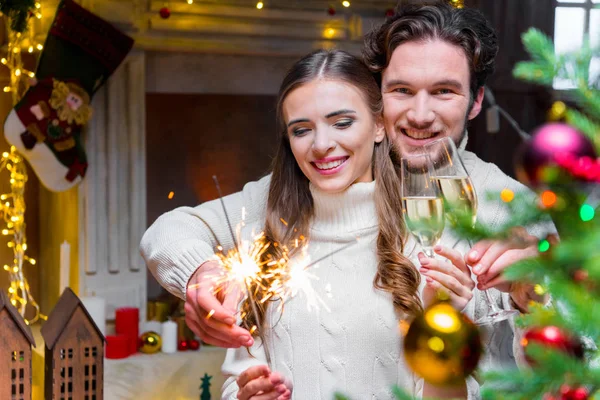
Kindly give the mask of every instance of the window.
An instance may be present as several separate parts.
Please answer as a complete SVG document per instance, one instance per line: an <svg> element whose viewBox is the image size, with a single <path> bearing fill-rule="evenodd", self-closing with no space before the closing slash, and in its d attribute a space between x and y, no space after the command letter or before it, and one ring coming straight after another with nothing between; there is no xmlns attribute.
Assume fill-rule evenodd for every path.
<svg viewBox="0 0 600 400"><path fill-rule="evenodd" d="M584 36L589 35L591 45L594 47L600 46L600 0L556 0L554 42L556 54L561 54L579 49L583 45ZM596 58L592 60L590 68L590 80L599 78L600 74L600 59ZM566 79L556 79L554 83L554 89L569 89L574 88L574 84Z"/></svg>

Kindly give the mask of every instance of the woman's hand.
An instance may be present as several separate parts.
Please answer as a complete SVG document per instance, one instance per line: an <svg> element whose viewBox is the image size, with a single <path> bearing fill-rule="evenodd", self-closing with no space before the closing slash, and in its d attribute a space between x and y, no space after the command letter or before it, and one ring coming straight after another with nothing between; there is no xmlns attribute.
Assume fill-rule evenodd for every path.
<svg viewBox="0 0 600 400"><path fill-rule="evenodd" d="M250 367L246 370L238 377L237 382L239 388L237 398L241 400L287 400L291 399L293 387L290 381L277 372L271 372L267 365L263 365Z"/></svg>
<svg viewBox="0 0 600 400"><path fill-rule="evenodd" d="M436 299L438 290L444 291L449 297L449 301L455 309L462 311L473 296L473 290L475 287L475 283L471 277L471 273L461 253L455 250L438 245L434 247L434 252L448 260L448 261L437 258L427 258L424 253L419 253L418 256L421 266L420 271L425 278L426 284L423 294L423 302L425 308L432 304Z"/></svg>

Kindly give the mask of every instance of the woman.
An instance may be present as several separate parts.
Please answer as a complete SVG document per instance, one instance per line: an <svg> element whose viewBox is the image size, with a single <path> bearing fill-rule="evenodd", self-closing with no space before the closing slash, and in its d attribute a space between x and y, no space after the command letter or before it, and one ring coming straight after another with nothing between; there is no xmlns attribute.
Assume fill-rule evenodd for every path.
<svg viewBox="0 0 600 400"><path fill-rule="evenodd" d="M358 242L341 252L328 256L309 272L315 277L311 285L323 304L319 309L309 309L306 296L300 294L287 301L282 314L278 302L270 303L257 320L246 301L243 305L244 324L249 330L255 323L264 333L267 342L256 341L249 351L245 348L229 350L222 369L229 377L223 388L223 399L290 399L293 382L296 399L332 399L337 391L357 399L392 399L391 386L397 385L417 395L421 395L421 384L405 364L401 351L401 338L397 328L399 320L410 318L422 310L419 288L421 276L411 261L403 255L406 235L401 208L399 181L391 157L392 153L381 122L382 101L379 88L367 68L356 58L342 51L317 51L298 61L284 78L279 94L277 111L281 135L279 148L274 160L266 210L266 220L247 221L241 235L249 240L251 232L264 231L269 242L290 243L301 234L308 238L308 257L315 261L360 238ZM470 297L474 284L460 255L455 257L463 269L453 268L453 277L463 285L464 297L453 293L455 304L462 309ZM430 389L428 395L447 396L466 395L466 387L452 393ZM426 298L442 285L433 279L427 278ZM267 346L272 357L272 372L266 365L263 346ZM277 247L271 246L273 258L278 259Z"/></svg>

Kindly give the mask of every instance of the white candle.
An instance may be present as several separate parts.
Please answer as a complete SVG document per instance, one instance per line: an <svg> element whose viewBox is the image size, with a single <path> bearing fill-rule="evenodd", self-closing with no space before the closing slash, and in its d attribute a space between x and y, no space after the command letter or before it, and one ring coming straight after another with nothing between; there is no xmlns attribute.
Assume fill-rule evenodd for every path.
<svg viewBox="0 0 600 400"><path fill-rule="evenodd" d="M86 297L81 297L80 299L83 304L96 325L103 335L106 336L106 302L104 298L93 296Z"/></svg>
<svg viewBox="0 0 600 400"><path fill-rule="evenodd" d="M178 327L176 322L172 321L166 321L162 323L162 330L161 334L162 338L162 351L165 353L175 353L177 350L177 341Z"/></svg>
<svg viewBox="0 0 600 400"><path fill-rule="evenodd" d="M60 268L59 273L59 296L63 294L64 289L70 285L70 244L65 240L60 246L60 255L59 264Z"/></svg>

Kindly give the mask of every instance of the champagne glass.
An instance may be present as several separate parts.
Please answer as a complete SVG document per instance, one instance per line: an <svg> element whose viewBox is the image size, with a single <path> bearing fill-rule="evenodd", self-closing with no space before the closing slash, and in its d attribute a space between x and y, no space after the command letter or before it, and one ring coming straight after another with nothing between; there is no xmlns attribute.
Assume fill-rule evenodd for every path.
<svg viewBox="0 0 600 400"><path fill-rule="evenodd" d="M418 154L401 158L402 183L401 181L403 212L407 227L421 245L425 254L429 257L434 258L433 248L441 237L444 227L444 205L439 187L433 179L433 166L431 160L427 154Z"/></svg>
<svg viewBox="0 0 600 400"><path fill-rule="evenodd" d="M476 193L468 173L458 152L454 142L449 136L431 142L424 146L426 153L430 156L434 169L433 177L438 184L445 202L445 212L450 223L455 224L460 220L469 220L474 227L476 219L478 201ZM475 324L482 325L500 322L518 313L516 310L500 310L491 297L489 290L483 290L488 304L488 314L477 320Z"/></svg>

